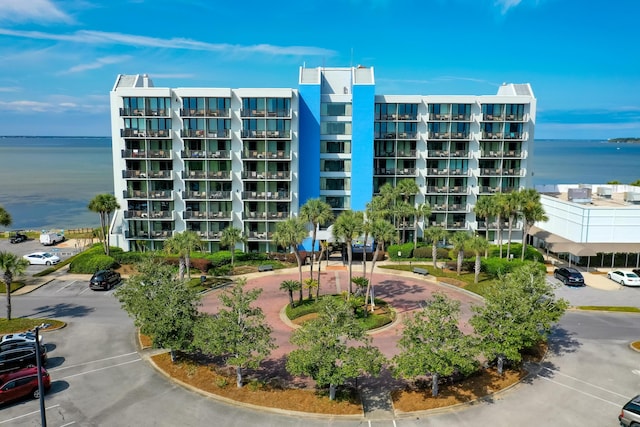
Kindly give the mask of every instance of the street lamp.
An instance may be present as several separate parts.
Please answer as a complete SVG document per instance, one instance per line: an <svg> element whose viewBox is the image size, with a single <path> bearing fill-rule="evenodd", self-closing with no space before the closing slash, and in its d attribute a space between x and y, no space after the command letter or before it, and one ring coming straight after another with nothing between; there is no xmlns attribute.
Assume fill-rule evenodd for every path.
<svg viewBox="0 0 640 427"><path fill-rule="evenodd" d="M46 417L44 401L44 388L42 376L42 368L41 357L40 344L39 333L40 325L35 328L35 339L36 343L35 347L36 351L37 378L38 382L39 397L41 420L41 426L46 427Z"/></svg>

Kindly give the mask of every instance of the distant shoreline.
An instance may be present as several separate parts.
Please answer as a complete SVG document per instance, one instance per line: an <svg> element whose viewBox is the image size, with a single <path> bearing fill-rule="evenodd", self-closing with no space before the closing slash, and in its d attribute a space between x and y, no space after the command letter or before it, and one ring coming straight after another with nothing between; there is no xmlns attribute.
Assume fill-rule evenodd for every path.
<svg viewBox="0 0 640 427"><path fill-rule="evenodd" d="M611 138L607 140L609 141L607 142L614 143L640 143L640 138Z"/></svg>

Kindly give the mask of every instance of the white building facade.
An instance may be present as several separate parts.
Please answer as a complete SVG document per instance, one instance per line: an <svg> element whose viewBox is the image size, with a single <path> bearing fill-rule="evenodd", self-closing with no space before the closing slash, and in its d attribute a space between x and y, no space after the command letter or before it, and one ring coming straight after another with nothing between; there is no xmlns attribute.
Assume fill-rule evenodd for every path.
<svg viewBox="0 0 640 427"><path fill-rule="evenodd" d="M403 179L414 179L421 191L410 198L413 203L430 203L433 213L415 228L413 219L399 225L409 238L430 226L440 226L450 230L478 230L494 240L497 226L476 220L473 209L478 197L489 197L495 193L517 191L531 186L536 100L528 84L503 84L496 95L476 96L376 95L373 68L354 67L350 68L301 68L298 88L156 88L147 75L119 75L111 93L111 110L115 196L122 208L114 214L111 231L113 243L125 249L146 247L158 250L169 236L188 229L197 232L212 252L219 249L220 232L230 225L242 229L249 239L245 250L264 252L277 250L271 238L278 222L295 215L308 198L320 198L328 203L337 215L344 210L362 210L385 182L395 186Z"/></svg>

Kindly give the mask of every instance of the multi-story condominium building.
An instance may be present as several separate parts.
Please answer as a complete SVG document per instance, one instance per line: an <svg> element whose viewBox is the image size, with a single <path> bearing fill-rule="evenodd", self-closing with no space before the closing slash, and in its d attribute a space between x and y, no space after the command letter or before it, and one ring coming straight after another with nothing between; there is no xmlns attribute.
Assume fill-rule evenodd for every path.
<svg viewBox="0 0 640 427"><path fill-rule="evenodd" d="M121 208L114 216L111 230L113 242L124 249L143 244L149 248L160 248L163 241L174 233L190 229L198 233L211 251L218 250L221 231L230 225L242 229L249 239L245 251L277 251L271 237L278 221L298 214L299 208L310 198L322 198L339 214L343 210L362 210L385 182L394 186L404 179L415 180L420 192L411 196L411 203L429 203L433 212L428 219L398 223L407 238L421 234L426 226L441 226L449 230L478 230L494 239L496 225L476 220L473 209L478 197L530 187L536 102L529 84L503 84L496 95L479 96L375 95L374 69L361 66L348 68L300 68L298 88L156 88L147 75L118 75L111 95L114 189Z"/></svg>

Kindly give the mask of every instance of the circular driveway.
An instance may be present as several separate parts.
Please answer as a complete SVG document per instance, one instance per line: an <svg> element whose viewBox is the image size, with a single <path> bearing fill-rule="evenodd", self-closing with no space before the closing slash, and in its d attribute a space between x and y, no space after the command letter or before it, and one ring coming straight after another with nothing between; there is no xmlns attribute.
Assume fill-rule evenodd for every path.
<svg viewBox="0 0 640 427"><path fill-rule="evenodd" d="M416 414L381 420L345 420L315 417L309 418L258 411L216 401L177 386L153 369L144 359L145 355L136 351L135 332L132 322L121 309L111 292L88 291L88 276L62 275L34 292L12 298L14 316L58 318L69 323L66 329L43 334L49 350L53 387L46 399L48 425L54 427L74 425L83 426L251 426L394 426L398 427L423 426L561 426L572 425L593 426L616 425L620 406L639 391L640 355L629 348L629 342L638 338L640 316L631 314L567 312L552 335L549 356L539 367L538 373L514 389L498 395L486 402L452 411ZM612 292L587 288L559 288L557 293L576 305L583 305L581 301L596 301L605 306L608 298L625 300L623 305L639 306L640 289L623 288ZM400 277L384 274L380 282L388 281L388 296L410 305L408 295L420 295L414 301L427 298L422 285L430 289L429 281L418 277ZM2 407L0 414L0 425L40 426L37 401L24 401ZM255 283L265 287L265 295L272 291L275 298L286 302L289 296L277 288L287 276L265 273L257 278ZM333 286L348 286L341 273L326 272L339 280ZM387 331L374 335L374 340L384 341ZM383 296L384 286L376 284L376 296ZM323 277L322 289L328 291L331 282ZM272 307L279 310L283 304L279 302Z"/></svg>

